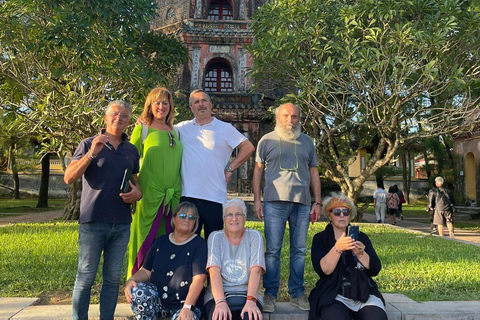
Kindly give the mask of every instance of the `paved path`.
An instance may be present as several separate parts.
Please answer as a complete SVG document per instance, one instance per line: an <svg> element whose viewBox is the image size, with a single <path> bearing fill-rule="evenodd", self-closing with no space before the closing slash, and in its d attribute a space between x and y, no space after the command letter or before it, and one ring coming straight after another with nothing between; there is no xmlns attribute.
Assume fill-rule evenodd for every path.
<svg viewBox="0 0 480 320"><path fill-rule="evenodd" d="M445 226L444 231L444 239L472 244L475 245L480 246L480 232L478 231L468 230L456 228L454 229L455 237L454 239L449 238L448 230ZM404 220L398 220L395 226L393 226L387 223L385 223L393 228L402 228L430 235L430 224L428 219L406 219ZM368 222L372 223L376 223L376 219L374 214L364 214L363 219ZM423 223L418 221L425 221Z"/></svg>
<svg viewBox="0 0 480 320"><path fill-rule="evenodd" d="M25 223L42 222L46 222L58 219L61 219L63 215L64 209L58 209L60 210L47 211L27 213L0 213L0 215L4 214L9 216L4 217L0 217L0 226L3 226L16 223Z"/></svg>

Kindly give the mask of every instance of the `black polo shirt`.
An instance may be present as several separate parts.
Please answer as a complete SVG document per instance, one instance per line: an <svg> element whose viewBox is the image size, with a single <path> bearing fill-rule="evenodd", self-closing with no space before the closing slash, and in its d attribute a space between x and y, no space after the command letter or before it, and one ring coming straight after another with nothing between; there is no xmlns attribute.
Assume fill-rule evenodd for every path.
<svg viewBox="0 0 480 320"><path fill-rule="evenodd" d="M132 223L130 204L124 203L122 199L119 195L125 169L129 168L133 174L137 174L139 170L139 155L136 147L127 140L127 136L124 132L122 136L123 142L115 149L111 144L107 143L101 150L96 158L91 161L82 178L82 191L79 223L97 222L116 223ZM90 137L82 141L77 148L71 160L78 160L84 156L90 149L94 137Z"/></svg>

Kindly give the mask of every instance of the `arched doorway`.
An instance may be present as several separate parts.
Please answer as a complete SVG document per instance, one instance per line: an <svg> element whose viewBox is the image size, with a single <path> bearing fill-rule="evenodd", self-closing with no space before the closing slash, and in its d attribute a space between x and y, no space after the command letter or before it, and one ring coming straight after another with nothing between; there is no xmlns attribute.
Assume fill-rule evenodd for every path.
<svg viewBox="0 0 480 320"><path fill-rule="evenodd" d="M465 158L465 172L466 190L466 194L469 199L476 201L476 178L475 159L473 154L472 153L468 153Z"/></svg>

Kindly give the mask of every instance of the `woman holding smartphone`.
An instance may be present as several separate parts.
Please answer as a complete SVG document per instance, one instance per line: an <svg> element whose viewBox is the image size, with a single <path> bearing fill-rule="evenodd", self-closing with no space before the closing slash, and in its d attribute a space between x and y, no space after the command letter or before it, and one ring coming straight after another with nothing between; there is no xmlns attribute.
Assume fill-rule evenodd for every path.
<svg viewBox="0 0 480 320"><path fill-rule="evenodd" d="M323 201L324 214L330 221L325 230L315 235L312 244L311 255L313 266L320 278L310 295L310 310L309 319L313 320L317 318L347 320L353 319L364 320L387 320L385 309L385 302L372 277L377 276L381 269L381 263L367 235L361 232L358 233L358 241L347 235L350 222L356 215L357 209L351 200L343 194L333 193Z"/></svg>

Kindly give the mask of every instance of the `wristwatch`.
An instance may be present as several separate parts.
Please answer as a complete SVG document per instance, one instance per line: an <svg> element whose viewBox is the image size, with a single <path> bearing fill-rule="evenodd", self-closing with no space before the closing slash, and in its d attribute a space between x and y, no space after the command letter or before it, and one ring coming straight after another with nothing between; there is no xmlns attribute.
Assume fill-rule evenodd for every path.
<svg viewBox="0 0 480 320"><path fill-rule="evenodd" d="M194 306L193 305L185 304L184 303L183 308L184 308L188 309L192 311L194 311Z"/></svg>
<svg viewBox="0 0 480 320"><path fill-rule="evenodd" d="M233 170L230 165L229 163L226 168L225 167L226 171L231 172L233 172Z"/></svg>
<svg viewBox="0 0 480 320"><path fill-rule="evenodd" d="M91 160L95 159L98 155L99 154L94 154L90 151L88 151L87 154L87 158L89 158Z"/></svg>

